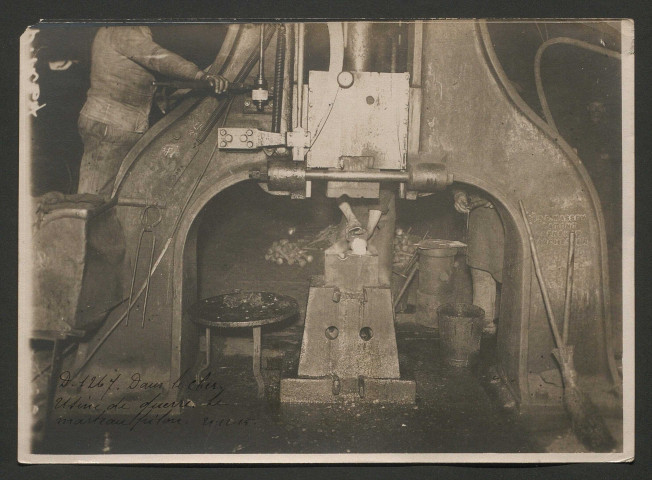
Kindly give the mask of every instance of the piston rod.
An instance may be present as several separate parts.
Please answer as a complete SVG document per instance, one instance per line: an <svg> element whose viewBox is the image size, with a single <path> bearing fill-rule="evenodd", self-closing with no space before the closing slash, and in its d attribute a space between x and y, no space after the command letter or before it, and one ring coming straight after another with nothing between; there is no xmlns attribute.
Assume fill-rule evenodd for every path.
<svg viewBox="0 0 652 480"><path fill-rule="evenodd" d="M453 183L453 175L446 170L446 165L439 163L422 163L414 165L409 165L407 171L395 170L379 170L351 171L316 169L306 169L301 163L283 160L269 160L267 172L254 171L250 172L250 178L260 181L267 182L270 190L279 191L296 191L304 189L307 181L336 181L359 182L395 182L407 184L408 188L416 191L429 192L443 189Z"/></svg>
<svg viewBox="0 0 652 480"><path fill-rule="evenodd" d="M359 182L387 182L391 181L398 182L407 182L409 179L409 173L406 171L343 171L321 170L306 170L305 175L306 180L346 181Z"/></svg>

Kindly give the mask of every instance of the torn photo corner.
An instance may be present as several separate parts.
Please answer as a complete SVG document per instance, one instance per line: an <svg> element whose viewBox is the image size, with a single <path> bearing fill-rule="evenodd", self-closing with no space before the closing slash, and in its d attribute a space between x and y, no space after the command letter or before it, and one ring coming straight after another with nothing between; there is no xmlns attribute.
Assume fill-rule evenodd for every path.
<svg viewBox="0 0 652 480"><path fill-rule="evenodd" d="M245 24L220 22L42 23L27 29L21 40L19 274L19 463L521 463L628 462L634 457L634 199L628 193L634 184L633 21L624 19L527 20L437 20Z"/></svg>

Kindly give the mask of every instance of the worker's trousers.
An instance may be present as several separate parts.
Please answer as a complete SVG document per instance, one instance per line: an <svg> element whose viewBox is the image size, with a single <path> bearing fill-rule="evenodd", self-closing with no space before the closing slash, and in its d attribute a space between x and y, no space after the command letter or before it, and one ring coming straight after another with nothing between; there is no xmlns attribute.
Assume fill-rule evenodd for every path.
<svg viewBox="0 0 652 480"><path fill-rule="evenodd" d="M482 308L485 312L485 319L483 327L486 332L491 333L495 332L495 326L494 321L496 317L496 309L497 283L491 273L475 268L470 268L472 280L473 296L473 304Z"/></svg>
<svg viewBox="0 0 652 480"><path fill-rule="evenodd" d="M132 147L136 144L143 134L131 131L123 130L115 126L105 124L81 115L78 123L79 131L84 147L84 151L80 167L78 193L87 193L96 194L108 199L111 195L116 177L122 161Z"/></svg>

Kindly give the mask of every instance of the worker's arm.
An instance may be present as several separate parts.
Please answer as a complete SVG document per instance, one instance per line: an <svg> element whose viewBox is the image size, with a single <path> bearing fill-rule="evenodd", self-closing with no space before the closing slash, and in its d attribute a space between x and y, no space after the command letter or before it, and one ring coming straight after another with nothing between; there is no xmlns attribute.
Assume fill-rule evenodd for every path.
<svg viewBox="0 0 652 480"><path fill-rule="evenodd" d="M209 81L217 93L225 91L228 86L228 81L222 77L205 73L197 65L162 47L153 41L151 31L148 27L137 26L114 27L111 36L112 44L116 51L147 69L153 70L167 76L187 80L198 80L203 79Z"/></svg>
<svg viewBox="0 0 652 480"><path fill-rule="evenodd" d="M470 210L469 205L469 201L467 193L463 190L454 190L454 206L455 210L459 213L468 213Z"/></svg>
<svg viewBox="0 0 652 480"><path fill-rule="evenodd" d="M481 197L477 196L471 196L467 194L464 190L454 190L454 207L457 212L465 214L476 208L482 207L489 208L494 208L493 204L489 201Z"/></svg>

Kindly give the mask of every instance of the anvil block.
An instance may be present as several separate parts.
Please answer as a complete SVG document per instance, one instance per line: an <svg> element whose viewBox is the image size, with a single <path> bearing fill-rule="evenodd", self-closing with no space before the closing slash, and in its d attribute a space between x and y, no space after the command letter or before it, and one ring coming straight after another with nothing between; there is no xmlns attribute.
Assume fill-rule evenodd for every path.
<svg viewBox="0 0 652 480"><path fill-rule="evenodd" d="M399 378L399 366L390 288L366 287L360 292L341 291L339 296L334 294L336 287L314 287L310 289L298 372L299 376L316 377L336 375L342 378L358 378L359 376L377 378Z"/></svg>
<svg viewBox="0 0 652 480"><path fill-rule="evenodd" d="M336 286L343 290L353 290L358 291L362 290L363 286L379 286L378 271L379 260L377 255L360 255L348 254L346 258L342 259L336 254L327 254L325 256L325 271L324 276L325 284L329 286Z"/></svg>

